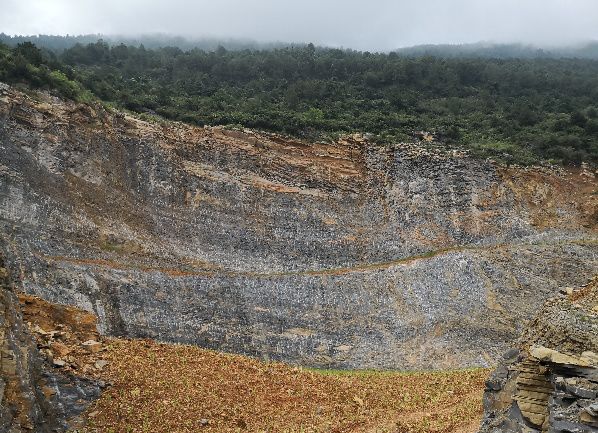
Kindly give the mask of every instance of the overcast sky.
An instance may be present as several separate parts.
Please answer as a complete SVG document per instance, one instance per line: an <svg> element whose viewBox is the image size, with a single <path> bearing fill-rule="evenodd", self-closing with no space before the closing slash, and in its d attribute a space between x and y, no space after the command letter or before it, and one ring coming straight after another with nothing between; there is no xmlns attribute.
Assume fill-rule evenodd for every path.
<svg viewBox="0 0 598 433"><path fill-rule="evenodd" d="M166 0L0 0L0 32L11 34L84 34L93 33L131 35L147 33L164 33L197 37L249 38L260 41L307 42L358 49L381 50L426 43L456 43L486 41L499 42L521 42L545 45L559 45L598 39L598 0Z"/></svg>

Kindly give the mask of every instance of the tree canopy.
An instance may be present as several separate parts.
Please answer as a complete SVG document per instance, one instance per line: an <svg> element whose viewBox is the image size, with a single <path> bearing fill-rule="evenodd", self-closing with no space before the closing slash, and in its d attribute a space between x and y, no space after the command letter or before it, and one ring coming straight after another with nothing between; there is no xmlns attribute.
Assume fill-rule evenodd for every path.
<svg viewBox="0 0 598 433"><path fill-rule="evenodd" d="M527 59L419 57L315 47L310 45L262 50L228 50L222 47L209 52L196 48L185 51L177 47L149 49L143 46L110 45L100 40L86 45L78 44L59 52L41 50L27 41L12 47L0 46L0 80L54 90L70 98L88 99L94 97L139 113L152 113L198 125L238 125L315 139L329 138L344 133L358 132L369 133L381 143L411 140L415 131L431 131L443 144L465 146L477 154L525 164L548 159L567 164L598 161L598 74L598 60L531 58Z"/></svg>

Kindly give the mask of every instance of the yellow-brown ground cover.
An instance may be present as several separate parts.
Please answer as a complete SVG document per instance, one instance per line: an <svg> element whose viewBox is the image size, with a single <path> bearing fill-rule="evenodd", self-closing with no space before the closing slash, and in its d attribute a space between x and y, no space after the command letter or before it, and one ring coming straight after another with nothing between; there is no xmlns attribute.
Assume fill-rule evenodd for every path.
<svg viewBox="0 0 598 433"><path fill-rule="evenodd" d="M86 430L90 432L146 432L151 433L246 432L292 433L340 432L475 432L482 413L482 396L487 370L409 373L312 371L277 363L268 363L237 355L223 354L191 346L164 344L142 340L110 340L102 357L110 362L101 375L114 383L89 410L90 424Z"/></svg>

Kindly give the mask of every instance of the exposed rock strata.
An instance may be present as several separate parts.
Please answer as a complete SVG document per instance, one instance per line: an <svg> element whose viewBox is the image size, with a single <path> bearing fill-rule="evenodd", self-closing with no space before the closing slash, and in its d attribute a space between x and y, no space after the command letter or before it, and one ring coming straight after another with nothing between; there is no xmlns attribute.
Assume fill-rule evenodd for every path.
<svg viewBox="0 0 598 433"><path fill-rule="evenodd" d="M23 322L19 307L19 302L8 277L8 273L0 258L0 433L37 432L51 432L64 430L79 423L78 417L92 400L99 395L100 389L95 381L81 378L72 374L64 373L50 366L47 359L39 352L34 340Z"/></svg>
<svg viewBox="0 0 598 433"><path fill-rule="evenodd" d="M527 433L540 432L563 433L588 433L598 431L598 276L589 284L565 297L550 300L542 310L523 336L519 350L508 352L506 358L488 381L484 399L485 417L480 433Z"/></svg>
<svg viewBox="0 0 598 433"><path fill-rule="evenodd" d="M534 310L566 282L582 284L598 266L596 178L568 171L507 169L462 155L403 145L379 147L355 136L330 144L298 142L267 134L144 121L95 106L76 104L39 94L25 95L7 87L0 91L0 223L5 234L0 241L11 266L22 278L24 291L54 302L76 305L99 316L101 332L181 342L317 366L407 368L435 368L486 365L499 357Z"/></svg>

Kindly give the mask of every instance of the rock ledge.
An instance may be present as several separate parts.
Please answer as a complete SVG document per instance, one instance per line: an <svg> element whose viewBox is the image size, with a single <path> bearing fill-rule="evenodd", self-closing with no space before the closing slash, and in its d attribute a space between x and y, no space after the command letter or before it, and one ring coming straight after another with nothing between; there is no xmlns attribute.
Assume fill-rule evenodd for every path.
<svg viewBox="0 0 598 433"><path fill-rule="evenodd" d="M569 295L549 300L521 339L519 348L506 354L502 363L488 380L484 400L485 414L480 433L521 433L526 432L573 433L588 433L598 431L598 316L596 307L598 303L598 276L580 290L568 291Z"/></svg>

